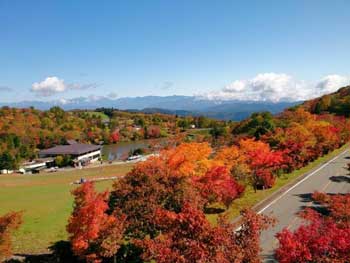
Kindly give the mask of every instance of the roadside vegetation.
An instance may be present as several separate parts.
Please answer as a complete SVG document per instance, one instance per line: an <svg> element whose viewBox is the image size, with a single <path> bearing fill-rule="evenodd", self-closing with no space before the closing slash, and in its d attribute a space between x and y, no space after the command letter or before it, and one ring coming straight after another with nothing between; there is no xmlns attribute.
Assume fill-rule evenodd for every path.
<svg viewBox="0 0 350 263"><path fill-rule="evenodd" d="M255 192L251 186L247 186L244 193L241 198L234 200L230 207L225 213L228 218L233 219L240 215L240 211L247 208L253 208L261 202L276 192L290 184L293 184L297 178L301 176L310 172L339 154L348 148L350 144L347 144L336 150L326 155L321 157L310 163L306 166L296 170L288 174L283 174L277 177L275 184L271 188L261 191ZM208 219L213 223L217 222L218 214L210 214L212 215L207 215Z"/></svg>
<svg viewBox="0 0 350 263"><path fill-rule="evenodd" d="M306 262L349 262L350 256L350 194L339 195L332 195L316 192L312 196L311 200L323 208L317 210L308 208L301 212L299 216L307 222L292 232L287 229L285 229L277 235L279 242L279 246L276 251L276 257L279 262L283 263Z"/></svg>

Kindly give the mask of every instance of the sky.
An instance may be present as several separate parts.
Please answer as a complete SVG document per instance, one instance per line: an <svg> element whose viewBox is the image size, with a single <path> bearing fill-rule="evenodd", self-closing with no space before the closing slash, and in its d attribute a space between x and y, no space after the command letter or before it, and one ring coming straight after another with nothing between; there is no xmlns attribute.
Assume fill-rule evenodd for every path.
<svg viewBox="0 0 350 263"><path fill-rule="evenodd" d="M211 99L226 99L283 101L305 99L329 92L350 83L350 22L349 18L350 0L268 0L244 1L180 0L174 1L132 0L120 1L56 0L30 1L0 0L0 102L13 102L27 100L58 100L83 96L116 98L129 96L162 95L194 95Z"/></svg>

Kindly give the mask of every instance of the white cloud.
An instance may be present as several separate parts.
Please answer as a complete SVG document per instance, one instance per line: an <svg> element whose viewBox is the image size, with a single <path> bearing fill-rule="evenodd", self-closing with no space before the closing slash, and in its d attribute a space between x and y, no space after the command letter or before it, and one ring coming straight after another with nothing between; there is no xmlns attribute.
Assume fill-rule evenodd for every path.
<svg viewBox="0 0 350 263"><path fill-rule="evenodd" d="M317 97L324 94L333 92L342 87L350 84L350 77L348 77L337 75L329 75L323 78L318 83L308 83L302 80L297 80L289 75L282 73L281 74L275 73L262 73L251 79L243 80L236 80L219 91L213 91L199 96L199 97L214 100L229 100L252 101L270 101L274 102L285 101L299 101Z"/></svg>
<svg viewBox="0 0 350 263"><path fill-rule="evenodd" d="M32 88L31 90L41 96L50 96L56 93L63 92L66 90L66 86L63 79L60 79L56 77L47 77L44 81L38 82L36 82L32 84Z"/></svg>
<svg viewBox="0 0 350 263"><path fill-rule="evenodd" d="M316 91L319 95L323 95L323 94L335 92L337 90L341 87L343 87L350 84L350 77L348 77L337 75L333 74L335 75L329 75L320 80L320 81L316 86Z"/></svg>
<svg viewBox="0 0 350 263"><path fill-rule="evenodd" d="M35 93L40 96L51 96L57 93L61 93L66 91L69 90L77 90L88 89L97 87L97 84L93 83L89 84L84 84L74 83L66 84L63 79L61 79L55 76L51 76L53 77L48 77L44 80L40 82L36 82L32 84L32 86L31 91Z"/></svg>

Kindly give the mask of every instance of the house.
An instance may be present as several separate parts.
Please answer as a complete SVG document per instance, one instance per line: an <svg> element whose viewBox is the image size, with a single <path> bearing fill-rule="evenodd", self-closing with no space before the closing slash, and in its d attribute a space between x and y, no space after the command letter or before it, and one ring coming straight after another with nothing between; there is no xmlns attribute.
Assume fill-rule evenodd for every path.
<svg viewBox="0 0 350 263"><path fill-rule="evenodd" d="M3 169L1 171L0 169L0 174L12 174L13 172L13 170Z"/></svg>
<svg viewBox="0 0 350 263"><path fill-rule="evenodd" d="M48 158L44 158L38 159L28 162L23 163L20 168L19 171L20 173L25 174L30 173L28 174L34 173L38 173L43 170L54 166L54 159L49 157Z"/></svg>
<svg viewBox="0 0 350 263"><path fill-rule="evenodd" d="M52 157L54 158L58 156L70 156L73 161L76 165L83 165L87 163L92 162L98 161L101 157L101 146L99 145L86 144L78 143L74 141L69 141L69 145L61 145L53 147L48 149L42 150L39 153L39 157L42 158Z"/></svg>

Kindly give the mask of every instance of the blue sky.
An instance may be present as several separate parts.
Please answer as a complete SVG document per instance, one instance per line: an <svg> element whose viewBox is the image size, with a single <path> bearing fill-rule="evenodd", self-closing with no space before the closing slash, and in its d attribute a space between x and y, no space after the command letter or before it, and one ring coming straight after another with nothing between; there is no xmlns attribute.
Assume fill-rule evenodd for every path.
<svg viewBox="0 0 350 263"><path fill-rule="evenodd" d="M349 81L350 71L350 22L349 18L350 2L346 0L240 1L151 1L62 1L29 1L1 0L0 8L0 100L5 102L35 99L41 100L66 99L81 96L130 96L182 94L187 95L200 94L211 98L217 96L261 100L265 98L276 100L284 99L281 93L286 89L298 89L299 97L309 97L314 93L327 92Z"/></svg>

